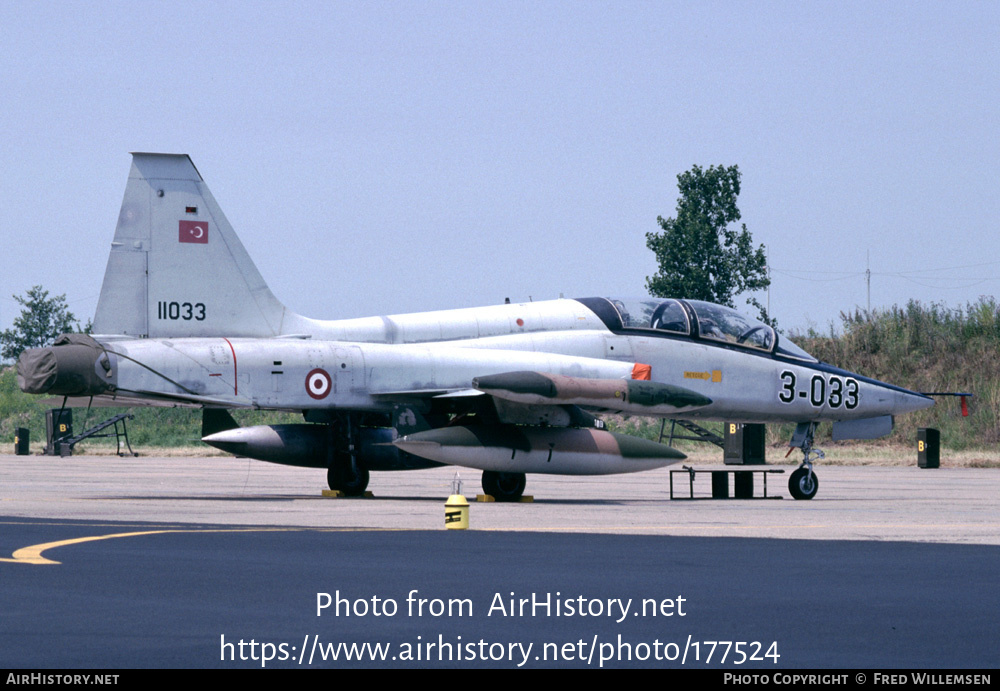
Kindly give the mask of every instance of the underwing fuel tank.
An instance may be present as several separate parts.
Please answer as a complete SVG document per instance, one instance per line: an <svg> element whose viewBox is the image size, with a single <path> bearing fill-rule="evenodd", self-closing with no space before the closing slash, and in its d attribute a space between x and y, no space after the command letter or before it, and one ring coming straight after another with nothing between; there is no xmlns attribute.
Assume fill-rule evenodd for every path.
<svg viewBox="0 0 1000 691"><path fill-rule="evenodd" d="M684 454L671 447L643 439L590 428L553 428L506 425L502 426L462 426L446 427L410 434L392 442L396 447L413 455L442 463L491 471L515 473L540 473L574 475L601 475L645 471L675 463L686 458Z"/></svg>
<svg viewBox="0 0 1000 691"><path fill-rule="evenodd" d="M217 432L201 438L203 442L228 453L284 465L317 468L329 468L331 455L330 450L334 442L329 426L321 424L283 424L275 425L244 427ZM365 427L360 429L357 447L358 460L369 470L404 470L434 467L440 464L415 457L396 448L391 444L397 434L393 428Z"/></svg>

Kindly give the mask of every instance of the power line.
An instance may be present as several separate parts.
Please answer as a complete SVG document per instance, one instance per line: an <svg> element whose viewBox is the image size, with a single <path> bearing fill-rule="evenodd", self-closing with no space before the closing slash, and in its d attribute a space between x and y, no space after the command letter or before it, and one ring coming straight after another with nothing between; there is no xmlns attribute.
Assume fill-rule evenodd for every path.
<svg viewBox="0 0 1000 691"><path fill-rule="evenodd" d="M867 309L871 310L871 276L902 279L921 286L938 290L962 290L993 281L1000 280L1000 276L934 275L943 272L958 272L969 269L996 266L1000 266L1000 261L991 261L944 267L915 269L903 271L886 272L872 271L870 264L870 253L866 253L866 271L840 271L832 270L818 271L807 269L788 269L769 267L771 273L785 276L798 280L817 283L828 283L853 279L863 277L866 283Z"/></svg>
<svg viewBox="0 0 1000 691"><path fill-rule="evenodd" d="M970 264L945 267L916 269L903 271L891 272L870 271L870 269L863 271L831 270L823 271L807 269L793 269L777 267L771 267L771 270L789 275L798 274L813 274L849 276L863 276L869 274L876 276L890 276L903 277L943 271L951 271L988 266L1000 266L1000 261L992 261ZM981 280L991 280L998 277L988 277Z"/></svg>

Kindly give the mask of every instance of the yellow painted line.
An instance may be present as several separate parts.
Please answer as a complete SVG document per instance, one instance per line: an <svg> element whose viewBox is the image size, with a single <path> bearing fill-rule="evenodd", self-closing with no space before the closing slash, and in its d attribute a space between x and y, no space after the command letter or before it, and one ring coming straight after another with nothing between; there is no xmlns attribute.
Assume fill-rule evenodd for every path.
<svg viewBox="0 0 1000 691"><path fill-rule="evenodd" d="M327 528L244 528L240 529L169 529L118 533L69 539L29 546L17 550L12 554L12 558L0 558L0 562L39 565L56 565L62 563L42 557L42 552L59 547L96 541L120 538L172 533L227 533L250 532L290 532L306 530L314 530L320 532L351 532L380 530L376 528L370 529L362 528L358 529L350 528L331 529Z"/></svg>
<svg viewBox="0 0 1000 691"><path fill-rule="evenodd" d="M53 548L94 541L126 537L174 532L179 531L159 530L151 531L127 533L119 533L100 536L92 536L51 542L30 546L16 550L13 554L13 559L0 559L0 561L18 563L23 563L39 565L53 565L61 563L40 556L42 552Z"/></svg>

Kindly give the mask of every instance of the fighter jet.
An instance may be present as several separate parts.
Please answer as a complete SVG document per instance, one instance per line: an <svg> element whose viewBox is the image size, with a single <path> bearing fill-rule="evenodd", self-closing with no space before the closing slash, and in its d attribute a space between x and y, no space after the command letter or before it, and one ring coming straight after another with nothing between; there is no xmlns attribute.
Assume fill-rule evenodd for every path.
<svg viewBox="0 0 1000 691"><path fill-rule="evenodd" d="M684 454L666 445L608 431L599 415L618 414L753 423L792 422L798 425L790 443L805 456L788 483L793 497L810 500L819 488L812 461L823 456L813 446L816 425L831 420L835 439L878 437L892 430L893 416L933 405L930 397L824 364L768 326L725 306L686 299L587 297L331 321L313 320L290 311L272 294L188 155L134 153L91 335L65 335L51 347L25 351L18 361L18 381L24 392L64 396L66 405L165 405L203 408L203 442L228 452L277 463L326 469L329 486L353 496L365 492L372 470L406 470L449 464L482 470L483 491L500 500L518 500L524 491L527 473L594 475L643 471L681 461ZM238 408L294 411L303 415L302 423L239 428L227 411Z"/></svg>

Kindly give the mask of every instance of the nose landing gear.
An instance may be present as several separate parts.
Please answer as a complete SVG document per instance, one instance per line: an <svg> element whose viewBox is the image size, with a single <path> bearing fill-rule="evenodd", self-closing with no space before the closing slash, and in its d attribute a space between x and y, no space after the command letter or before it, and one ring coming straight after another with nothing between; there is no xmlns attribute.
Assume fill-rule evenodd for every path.
<svg viewBox="0 0 1000 691"><path fill-rule="evenodd" d="M812 444L817 423L811 422L798 424L791 440L789 454L793 448L800 448L805 456L801 466L791 474L789 481L789 492L794 499L801 500L808 500L813 498L818 490L818 479L813 470L813 461L825 458L824 452L818 449L813 449Z"/></svg>

